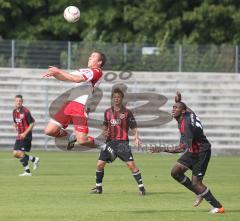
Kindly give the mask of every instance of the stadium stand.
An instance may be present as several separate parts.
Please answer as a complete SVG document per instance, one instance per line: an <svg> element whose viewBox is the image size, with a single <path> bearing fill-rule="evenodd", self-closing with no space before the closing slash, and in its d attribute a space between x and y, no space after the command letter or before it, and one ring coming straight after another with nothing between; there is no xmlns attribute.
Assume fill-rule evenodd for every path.
<svg viewBox="0 0 240 221"><path fill-rule="evenodd" d="M240 128L240 118L239 114L240 104L240 75L236 74L216 73L191 73L169 72L133 72L133 77L125 81L120 80L116 81L127 85L129 93L148 92L160 94L166 96L168 100L160 109L164 111L171 112L174 97L176 90L180 90L183 96L183 100L193 109L200 118L205 129L205 133L211 142L215 153L234 154L240 152L240 138L239 134ZM0 129L0 149L6 149L11 148L15 140L15 134L12 128L12 111L14 107L14 101L13 99L16 94L22 94L24 98L24 105L30 109L37 122L35 129L34 128L33 148L44 149L55 149L54 140L45 136L43 130L49 118L48 111L48 107L53 100L68 89L72 87L72 84L57 81L53 79L47 80L41 78L41 74L46 70L36 69L22 69L0 68L0 100L1 104L0 109L1 122ZM140 131L142 138L144 144L177 144L179 137L175 120L173 120L168 123L158 127L148 128L141 128ZM89 116L102 120L103 116L103 112L110 104L109 100L112 87L115 82L110 82L103 81L100 87L104 95L95 113ZM99 130L93 129L89 131L95 135L99 134Z"/></svg>

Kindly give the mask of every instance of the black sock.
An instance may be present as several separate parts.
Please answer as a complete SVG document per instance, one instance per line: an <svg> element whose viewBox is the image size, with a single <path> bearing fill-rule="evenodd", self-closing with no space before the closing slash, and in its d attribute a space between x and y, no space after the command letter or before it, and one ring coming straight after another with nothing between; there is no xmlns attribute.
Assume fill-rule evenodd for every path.
<svg viewBox="0 0 240 221"><path fill-rule="evenodd" d="M184 176L184 178L180 183L186 187L188 189L193 192L193 193L198 194L194 189L191 181L187 176Z"/></svg>
<svg viewBox="0 0 240 221"><path fill-rule="evenodd" d="M100 171L102 170L96 170L96 187L99 189L103 188L102 187L102 182L104 175L104 170Z"/></svg>
<svg viewBox="0 0 240 221"><path fill-rule="evenodd" d="M132 173L132 174L136 181L140 190L142 188L144 187L141 175L140 171L139 170L136 172Z"/></svg>
<svg viewBox="0 0 240 221"><path fill-rule="evenodd" d="M219 201L217 201L215 197L214 197L211 192L207 187L204 192L200 194L205 200L215 208L221 208L222 206Z"/></svg>
<svg viewBox="0 0 240 221"><path fill-rule="evenodd" d="M194 189L191 181L188 177L183 174L176 174L178 175L174 175L173 178L177 181L183 185L188 189L194 193L197 194L197 193Z"/></svg>
<svg viewBox="0 0 240 221"><path fill-rule="evenodd" d="M24 157L20 159L20 161L24 168L27 173L30 173L30 170L28 165L29 157L30 156L26 155Z"/></svg>
<svg viewBox="0 0 240 221"><path fill-rule="evenodd" d="M29 155L25 154L25 156L24 156L27 161L29 161Z"/></svg>
<svg viewBox="0 0 240 221"><path fill-rule="evenodd" d="M29 156L29 160L32 162L36 162L35 161L36 158L33 156Z"/></svg>

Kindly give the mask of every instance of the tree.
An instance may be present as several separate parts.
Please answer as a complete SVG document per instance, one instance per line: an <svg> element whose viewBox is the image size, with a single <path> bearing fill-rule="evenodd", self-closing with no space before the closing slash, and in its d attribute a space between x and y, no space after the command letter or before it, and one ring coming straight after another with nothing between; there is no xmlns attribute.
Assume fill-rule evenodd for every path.
<svg viewBox="0 0 240 221"><path fill-rule="evenodd" d="M235 44L240 43L240 2L233 0L187 0L183 1L175 0L106 0L102 1L96 0L84 0L80 1L74 0L69 1L61 0L0 0L0 34L2 38L7 39L13 38L18 39L63 40L97 42L107 42L116 43L120 42L143 43L148 43L157 45L162 48L169 44L181 43L202 44L215 44L219 45L224 43ZM70 5L75 5L81 9L81 16L80 21L74 24L67 23L63 18L63 14L64 8Z"/></svg>

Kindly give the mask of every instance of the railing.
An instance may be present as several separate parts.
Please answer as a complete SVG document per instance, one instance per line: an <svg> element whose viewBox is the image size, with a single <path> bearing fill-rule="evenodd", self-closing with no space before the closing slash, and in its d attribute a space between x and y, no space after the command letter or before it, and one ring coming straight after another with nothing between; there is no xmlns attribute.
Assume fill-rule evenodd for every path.
<svg viewBox="0 0 240 221"><path fill-rule="evenodd" d="M25 68L46 68L50 65L54 65L62 68L69 69L86 66L89 55L94 48L103 51L107 57L107 61L105 69L112 70L119 70L150 71L196 72L239 72L239 51L238 46L195 45L170 45L158 47L157 46L142 44L118 43L114 44L108 43L71 42L55 41L34 41L12 40L0 40L0 67Z"/></svg>

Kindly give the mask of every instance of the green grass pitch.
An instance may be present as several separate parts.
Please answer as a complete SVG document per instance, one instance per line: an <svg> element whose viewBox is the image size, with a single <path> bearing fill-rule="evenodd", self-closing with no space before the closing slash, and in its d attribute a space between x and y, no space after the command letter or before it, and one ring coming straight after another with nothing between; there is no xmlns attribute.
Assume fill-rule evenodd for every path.
<svg viewBox="0 0 240 221"><path fill-rule="evenodd" d="M41 163L39 169L33 172L33 177L18 177L18 174L22 172L22 168L17 160L12 158L10 152L0 152L0 221L7 221L98 221L151 221L155 220L170 221L206 221L210 220L231 221L236 221L240 220L240 186L239 157L212 157L204 180L215 195L224 205L226 211L225 214L209 214L210 205L204 201L197 209L192 206L195 197L193 194L173 180L170 176L170 171L178 156L168 156L149 154L134 154L136 163L142 172L143 179L147 191L147 195L143 197L139 196L137 186L130 172L121 160L116 160L113 164L107 165L105 170L104 185L104 193L101 195L93 195L89 194L89 190L95 185L95 164L99 153L34 152L31 153L41 157Z"/></svg>

